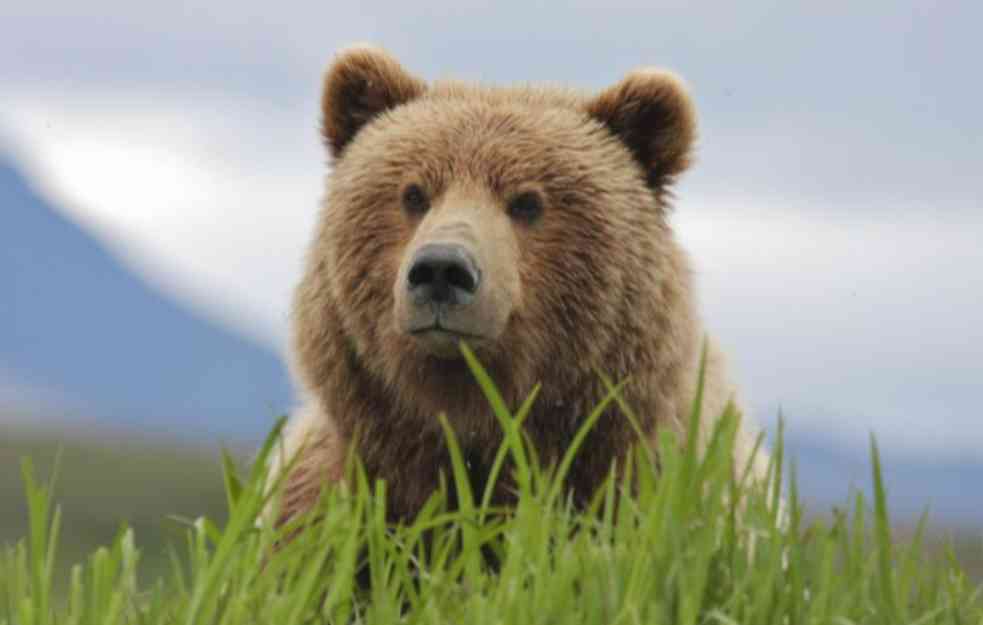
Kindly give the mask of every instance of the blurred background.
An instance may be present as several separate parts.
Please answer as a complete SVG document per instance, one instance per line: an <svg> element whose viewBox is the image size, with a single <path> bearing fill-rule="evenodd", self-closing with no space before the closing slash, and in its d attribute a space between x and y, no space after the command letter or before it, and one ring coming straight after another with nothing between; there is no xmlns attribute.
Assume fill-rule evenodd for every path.
<svg viewBox="0 0 983 625"><path fill-rule="evenodd" d="M689 81L702 121L697 163L678 185L674 223L694 259L705 317L732 358L751 413L773 433L780 413L803 495L814 511L845 503L852 487L869 490L869 435L877 435L894 512L901 524L929 508L933 524L979 541L983 512L983 422L979 405L983 350L983 187L980 183L983 91L979 76L983 3L895 1L796 3L754 0L737 4L576 0L560 5L537 2L307 3L214 0L188 3L45 0L2 4L0 22L0 541L23 534L24 510L17 459L27 452L46 468L57 445L65 448L58 491L76 553L111 536L121 518L133 523L146 544L167 534L166 514L222 514L217 445L247 454L293 401L283 363L289 300L315 216L327 162L317 134L320 73L338 48L360 41L379 43L425 79L453 77L495 82L548 81L599 90L641 64L671 68Z"/></svg>

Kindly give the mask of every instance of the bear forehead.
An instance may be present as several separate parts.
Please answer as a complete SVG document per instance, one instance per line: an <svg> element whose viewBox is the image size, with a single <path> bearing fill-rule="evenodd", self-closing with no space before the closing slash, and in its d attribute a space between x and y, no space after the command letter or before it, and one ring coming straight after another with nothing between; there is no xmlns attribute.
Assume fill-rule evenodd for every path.
<svg viewBox="0 0 983 625"><path fill-rule="evenodd" d="M425 140L429 135L450 136L457 140L486 141L490 139L536 139L545 144L586 135L594 139L607 136L602 127L587 115L582 106L583 100L571 91L539 87L489 87L455 83L437 83L421 97L391 111L390 116L413 126L415 131Z"/></svg>
<svg viewBox="0 0 983 625"><path fill-rule="evenodd" d="M447 177L469 176L504 190L526 182L537 182L548 185L587 184L601 173L612 183L623 175L635 179L638 174L636 165L623 145L603 126L584 111L584 96L573 90L541 86L493 87L451 82L433 83L424 95L385 113L358 136L345 158L354 167L370 167L370 162L404 169L408 175L417 174L436 186L446 183Z"/></svg>

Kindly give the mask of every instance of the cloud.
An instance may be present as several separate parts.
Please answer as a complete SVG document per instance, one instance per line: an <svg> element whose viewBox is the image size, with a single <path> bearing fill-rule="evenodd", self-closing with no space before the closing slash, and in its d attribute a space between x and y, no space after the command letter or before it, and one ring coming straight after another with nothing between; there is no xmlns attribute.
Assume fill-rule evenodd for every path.
<svg viewBox="0 0 983 625"><path fill-rule="evenodd" d="M983 214L939 221L913 211L901 211L902 219L856 210L816 219L810 206L763 205L757 198L736 202L721 198L691 198L680 206L676 218L677 230L692 255L709 327L726 344L759 420L772 424L781 408L791 424L824 432L850 444L863 445L871 429L894 450L983 457L983 431L976 414L983 337L977 325L983 311L983 281L978 274L983 258L976 234L983 229Z"/></svg>

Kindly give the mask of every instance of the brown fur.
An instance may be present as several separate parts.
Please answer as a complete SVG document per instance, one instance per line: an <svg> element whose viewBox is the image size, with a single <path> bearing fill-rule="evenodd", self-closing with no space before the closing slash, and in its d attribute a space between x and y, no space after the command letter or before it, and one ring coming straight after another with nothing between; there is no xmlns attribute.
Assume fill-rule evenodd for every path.
<svg viewBox="0 0 983 625"><path fill-rule="evenodd" d="M304 409L290 422L283 457L303 448L298 466L289 477L284 516L291 516L312 504L324 482L340 480L346 452L351 442L371 477L387 479L392 517L404 519L417 511L450 465L436 415L446 413L476 473L488 466L500 442L499 426L463 361L430 351L428 345L404 331L400 284L410 252L456 223L470 233L491 277L472 321L490 337L472 345L511 406L518 406L538 382L543 387L525 427L545 463L556 460L605 391L593 368L617 380L632 378L623 393L651 437L659 426L683 432L695 382L703 332L694 307L691 269L667 222L668 185L688 167L695 134L695 114L680 81L666 73L639 70L595 97L557 88L476 86L457 82L423 83L378 49L356 48L343 53L326 73L323 104L323 136L334 161L321 218L294 301L293 328L294 372L306 395ZM568 484L582 502L637 438L624 415L613 407L597 423L573 468ZM708 425L733 395L720 354L711 346L704 411ZM511 222L506 210L510 198L531 188L544 200L544 213L536 223ZM424 217L409 216L400 205L401 191L411 182L423 186L433 203ZM738 461L745 460L753 440L742 430ZM764 459L758 459L755 473L763 475Z"/></svg>

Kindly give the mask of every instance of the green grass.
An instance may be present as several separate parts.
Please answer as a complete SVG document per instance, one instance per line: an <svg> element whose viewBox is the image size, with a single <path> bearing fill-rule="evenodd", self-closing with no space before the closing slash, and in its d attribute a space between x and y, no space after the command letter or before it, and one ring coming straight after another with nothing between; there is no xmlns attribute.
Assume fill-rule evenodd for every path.
<svg viewBox="0 0 983 625"><path fill-rule="evenodd" d="M455 485L459 505L451 509L442 487L411 523L391 527L385 520L385 483L371 483L357 465L351 466L348 488L326 489L318 509L279 531L256 522L267 498L263 465L277 431L273 432L256 461L243 472L229 458L224 461L228 513L219 520L202 516L190 522L168 573L143 584L138 577L140 534L125 528L111 544L97 549L69 570L62 599L55 593L61 518L49 485L36 482L30 460L23 463L29 524L26 538L0 552L0 625L159 623L331 623L606 624L848 624L983 623L980 593L952 555L929 557L919 532L903 545L892 538L876 449L872 444L874 500L867 503L859 493L847 512L807 524L791 475L784 522L776 515L777 490L749 486L733 471L732 448L737 415L730 411L715 429L707 453L696 453L694 436L683 442L662 437L658 473L649 452L640 446L623 472L607 481L587 511L573 511L560 486L568 461L541 468L520 430L531 400L511 413L473 359L471 363L506 433L496 467L516 474L517 504L507 509L491 508L487 492L472 492L449 422L443 420L454 464L447 479ZM772 468L776 478L785 474L779 442Z"/></svg>

